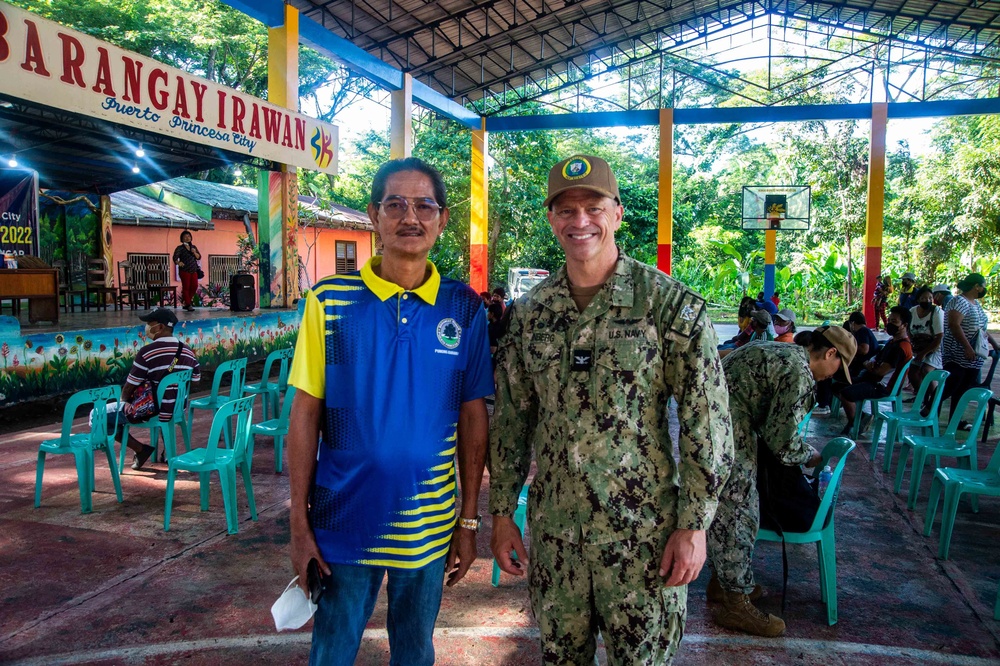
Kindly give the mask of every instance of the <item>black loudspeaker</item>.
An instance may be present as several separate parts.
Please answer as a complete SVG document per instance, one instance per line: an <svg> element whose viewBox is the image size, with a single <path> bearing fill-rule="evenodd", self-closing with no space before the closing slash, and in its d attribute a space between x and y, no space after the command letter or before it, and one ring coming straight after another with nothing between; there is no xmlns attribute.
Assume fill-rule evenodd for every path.
<svg viewBox="0 0 1000 666"><path fill-rule="evenodd" d="M254 275L241 273L232 275L230 279L230 296L231 310L235 312L247 312L253 310L256 302L255 285Z"/></svg>

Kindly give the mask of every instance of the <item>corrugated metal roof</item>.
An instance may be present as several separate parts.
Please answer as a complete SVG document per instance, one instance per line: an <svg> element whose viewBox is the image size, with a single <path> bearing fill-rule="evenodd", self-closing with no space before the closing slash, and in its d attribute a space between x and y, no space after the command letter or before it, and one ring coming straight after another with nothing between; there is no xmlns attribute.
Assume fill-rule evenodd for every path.
<svg viewBox="0 0 1000 666"><path fill-rule="evenodd" d="M256 213L258 209L258 197L256 189L181 177L157 183L155 185L198 203L216 208L240 212Z"/></svg>
<svg viewBox="0 0 1000 666"><path fill-rule="evenodd" d="M132 190L125 190L110 194L112 221L117 224L154 225L158 226L181 227L196 229L213 229L213 224L195 215L163 203Z"/></svg>
<svg viewBox="0 0 1000 666"><path fill-rule="evenodd" d="M154 184L166 190L200 204L239 213L246 212L253 214L258 212L258 198L257 189L186 178L178 178ZM367 214L344 206L333 205L331 210L318 208L315 197L300 196L300 203L307 212L312 212L318 219L317 223L323 227L374 231Z"/></svg>

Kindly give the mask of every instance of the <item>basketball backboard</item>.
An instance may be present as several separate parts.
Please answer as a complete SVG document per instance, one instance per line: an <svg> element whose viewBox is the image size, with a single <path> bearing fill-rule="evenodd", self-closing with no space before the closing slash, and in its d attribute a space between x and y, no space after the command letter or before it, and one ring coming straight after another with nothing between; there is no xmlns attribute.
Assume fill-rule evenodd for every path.
<svg viewBox="0 0 1000 666"><path fill-rule="evenodd" d="M747 230L770 230L800 231L809 229L811 206L811 187L806 185L762 185L758 186L744 186L742 196L742 229Z"/></svg>

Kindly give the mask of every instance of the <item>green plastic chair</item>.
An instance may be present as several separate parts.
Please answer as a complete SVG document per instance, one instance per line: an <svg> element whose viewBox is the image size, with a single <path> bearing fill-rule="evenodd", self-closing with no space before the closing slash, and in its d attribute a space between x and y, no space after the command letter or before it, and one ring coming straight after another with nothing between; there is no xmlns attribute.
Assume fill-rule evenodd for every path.
<svg viewBox="0 0 1000 666"><path fill-rule="evenodd" d="M978 496L1000 496L1000 445L998 445L992 455L987 467L984 471L956 468L938 468L932 480L923 534L930 536L939 501L943 492L944 497L938 555L939 559L948 559L951 538L957 513L960 498L963 493L969 494L973 512L978 513Z"/></svg>
<svg viewBox="0 0 1000 666"><path fill-rule="evenodd" d="M229 534L236 534L238 530L238 518L236 498L236 471L240 470L248 500L252 520L258 520L251 479L251 471L253 440L250 434L254 396L249 396L224 403L216 410L206 448L198 447L169 459L164 520L164 531L169 531L176 475L179 470L197 472L200 478L200 507L203 512L209 509L209 478L212 471L218 472ZM224 435L233 416L237 418L233 448L219 448L219 441Z"/></svg>
<svg viewBox="0 0 1000 666"><path fill-rule="evenodd" d="M945 387L945 381L951 373L937 369L928 373L923 379L910 409L884 413L878 412L874 415L870 453L870 460L874 462L879 444L882 422L886 421L886 435L883 468L884 472L889 472L894 449L897 439L901 437L904 427L920 428L922 434L935 437L939 434L939 409ZM928 414L925 418L920 412L927 393L934 382L937 382Z"/></svg>
<svg viewBox="0 0 1000 666"><path fill-rule="evenodd" d="M123 473L126 458L128 438L131 428L145 428L149 430L150 445L157 449L159 445L159 436L162 431L164 452L167 459L176 455L176 427L180 427L184 436L185 450L190 450L191 444L186 419L187 412L186 405L190 389L190 384L193 372L190 368L172 372L161 380L157 389L157 405L161 405L167 388L177 386L177 395L172 416L168 421L161 421L157 415L145 422L133 424L125 421L119 457L119 471ZM154 449L153 461L159 460Z"/></svg>
<svg viewBox="0 0 1000 666"><path fill-rule="evenodd" d="M530 484L524 484L517 500L517 507L514 514L514 521L520 532L523 537L527 513L527 504ZM494 559L491 582L493 587L499 587L501 570L496 560ZM516 554L512 550L511 556L516 560Z"/></svg>
<svg viewBox="0 0 1000 666"><path fill-rule="evenodd" d="M215 412L226 402L243 397L247 361L246 357L220 363L215 370L212 387L210 395L189 401L188 416L185 424L186 432L186 442L191 443L191 431L194 418L194 410L198 409L209 410ZM228 397L220 393L221 381L227 375L231 375L231 384ZM227 446L231 446L232 434L232 428L228 427L225 432Z"/></svg>
<svg viewBox="0 0 1000 666"><path fill-rule="evenodd" d="M822 452L822 462L817 465L814 471L814 477L834 458L838 459L830 482L823 496L812 525L807 532L791 532L785 531L781 534L771 530L761 528L758 532L757 541L783 542L797 544L816 543L818 555L821 598L827 606L828 625L834 625L837 621L836 548L834 526L834 516L836 503L848 454L856 447L855 441L839 436L827 443Z"/></svg>
<svg viewBox="0 0 1000 666"><path fill-rule="evenodd" d="M251 430L251 437L258 435L270 436L274 438L275 460L275 473L280 474L282 470L282 463L284 444L284 437L288 434L290 413L296 391L296 387L289 387L284 399L279 417L252 425Z"/></svg>
<svg viewBox="0 0 1000 666"><path fill-rule="evenodd" d="M879 403L890 403L894 412L902 412L902 399L901 390L912 360L911 361L907 361L896 375L890 392L887 396L874 398L867 398L858 402L851 432L853 439L858 439L859 433L861 416L865 402L870 402L873 418L877 415ZM835 395L831 402L831 414L838 414L841 404L840 399Z"/></svg>
<svg viewBox="0 0 1000 666"><path fill-rule="evenodd" d="M39 446L37 458L34 508L40 507L45 460L47 455L74 454L78 478L81 512L85 514L92 512L92 494L95 490L95 450L103 450L107 457L118 502L123 502L121 486L117 468L114 462L114 431L109 433L107 429L107 407L109 401L119 402L121 391L118 385L80 391L71 396L64 407L61 434L59 438L44 440ZM77 410L87 405L92 405L90 426L88 432L73 433L72 428Z"/></svg>
<svg viewBox="0 0 1000 666"><path fill-rule="evenodd" d="M960 399L943 435L939 437L935 436L906 436L901 446L894 486L894 491L899 494L909 451L913 450L913 461L907 507L914 510L927 456L934 455L936 459L936 467L940 467L940 456L953 457L966 463L968 469L975 470L977 466L977 441L978 431L986 413L992 392L986 389L978 388L967 391ZM957 439L959 423L963 418L970 402L977 402L977 409L972 422L972 428L965 440L960 442Z"/></svg>
<svg viewBox="0 0 1000 666"><path fill-rule="evenodd" d="M294 348L287 348L273 351L267 356L264 365L262 377L260 382L245 385L244 394L263 395L263 416L264 420L277 418L279 395L288 391L288 377L291 363L294 353ZM279 370L277 380L272 382L270 378L272 367L276 361L279 365Z"/></svg>

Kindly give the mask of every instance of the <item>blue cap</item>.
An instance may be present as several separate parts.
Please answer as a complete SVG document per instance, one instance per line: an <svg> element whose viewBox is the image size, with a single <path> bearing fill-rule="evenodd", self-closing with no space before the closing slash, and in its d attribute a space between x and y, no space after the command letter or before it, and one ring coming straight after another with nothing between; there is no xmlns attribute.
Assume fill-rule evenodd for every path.
<svg viewBox="0 0 1000 666"><path fill-rule="evenodd" d="M771 315L775 315L778 311L778 307L772 301L768 300L763 302L757 301L755 306L759 309L762 309L766 311Z"/></svg>

